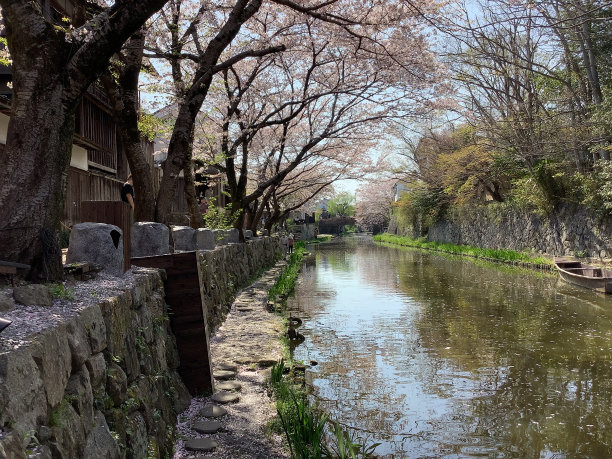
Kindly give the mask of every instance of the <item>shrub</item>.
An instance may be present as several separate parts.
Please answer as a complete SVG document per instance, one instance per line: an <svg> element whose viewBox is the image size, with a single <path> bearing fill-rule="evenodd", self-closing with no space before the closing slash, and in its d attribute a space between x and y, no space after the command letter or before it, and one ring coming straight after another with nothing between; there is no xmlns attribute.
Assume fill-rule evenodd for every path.
<svg viewBox="0 0 612 459"><path fill-rule="evenodd" d="M203 216L206 228L213 229L230 229L233 225L233 216L229 205L224 208L221 208L216 205L216 198L209 198L209 205L207 211Z"/></svg>

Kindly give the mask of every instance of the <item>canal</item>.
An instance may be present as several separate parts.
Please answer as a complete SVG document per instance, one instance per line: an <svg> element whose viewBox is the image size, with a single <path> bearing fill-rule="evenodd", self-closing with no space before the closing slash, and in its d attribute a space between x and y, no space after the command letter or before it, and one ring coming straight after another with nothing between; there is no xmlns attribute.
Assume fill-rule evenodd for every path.
<svg viewBox="0 0 612 459"><path fill-rule="evenodd" d="M319 362L307 371L307 379L320 406L334 418L373 442L381 442L376 454L386 457L612 457L612 298L561 283L556 275L463 258L373 243L369 237L355 237L315 246L311 257L305 261L295 297L289 300L289 309L305 320L300 330L307 339L294 350L294 359Z"/></svg>

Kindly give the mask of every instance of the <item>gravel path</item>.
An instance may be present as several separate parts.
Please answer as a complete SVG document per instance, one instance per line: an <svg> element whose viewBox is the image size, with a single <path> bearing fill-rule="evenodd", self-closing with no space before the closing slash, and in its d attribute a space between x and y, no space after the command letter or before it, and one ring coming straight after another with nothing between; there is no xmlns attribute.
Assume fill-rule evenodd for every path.
<svg viewBox="0 0 612 459"><path fill-rule="evenodd" d="M14 322L2 332L2 339L0 339L0 352L13 349L17 349L30 343L37 335L45 330L50 329L75 317L85 308L98 303L104 299L113 297L134 286L137 278L144 273L151 272L151 269L134 267L122 276L117 277L101 273L94 278L86 281L77 281L72 278L62 283L69 298L54 298L51 306L27 306L14 302L14 309L0 314L4 318ZM0 294L10 297L12 302L13 290L10 286L0 288Z"/></svg>
<svg viewBox="0 0 612 459"><path fill-rule="evenodd" d="M280 435L264 433L267 423L276 416L275 406L267 392L265 384L271 363L281 358L283 353L279 337L283 332L282 319L266 310L267 293L286 264L283 260L266 273L257 281L238 295L225 321L211 340L211 350L214 373L229 371L231 380L240 383L241 389L234 394L240 395L238 402L223 404L213 402L211 397L197 397L193 399L189 408L179 415L177 427L179 438L175 446L174 459L209 457L216 458L248 459L257 458L284 458L289 456L282 446L283 439ZM223 406L227 414L213 419L221 424L220 430L212 434L201 434L192 428L199 422L214 420L203 415L202 410L211 405ZM185 446L191 439L208 439L217 446L210 452L196 452L187 450ZM223 391L225 397L235 393ZM216 380L217 385L222 381Z"/></svg>

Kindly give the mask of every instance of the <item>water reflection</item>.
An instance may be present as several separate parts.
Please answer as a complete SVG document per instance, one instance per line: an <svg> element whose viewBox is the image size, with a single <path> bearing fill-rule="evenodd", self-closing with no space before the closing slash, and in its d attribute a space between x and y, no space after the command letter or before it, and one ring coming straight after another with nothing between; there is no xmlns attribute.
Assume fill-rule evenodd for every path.
<svg viewBox="0 0 612 459"><path fill-rule="evenodd" d="M413 250L376 245L358 238L340 243L319 246L306 266L290 307L306 318L302 331L307 341L295 350L295 358L320 362L307 375L324 408L342 422L366 433L383 443L376 452L389 457L476 456L527 457L579 456L602 457L612 456L612 303L608 297L559 283L557 276Z"/></svg>

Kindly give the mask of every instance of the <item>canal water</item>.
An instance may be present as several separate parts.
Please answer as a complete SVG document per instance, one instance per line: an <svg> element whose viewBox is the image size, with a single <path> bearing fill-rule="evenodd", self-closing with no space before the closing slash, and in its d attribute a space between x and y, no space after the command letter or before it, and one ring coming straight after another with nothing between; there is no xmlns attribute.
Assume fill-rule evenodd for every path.
<svg viewBox="0 0 612 459"><path fill-rule="evenodd" d="M373 442L381 442L376 451L382 457L612 457L612 298L560 282L555 275L469 259L373 243L369 237L356 237L314 246L313 255L306 260L295 295L288 304L292 314L305 319L300 331L307 339L294 350L294 359L319 362L307 371L307 381L322 408L336 420Z"/></svg>

